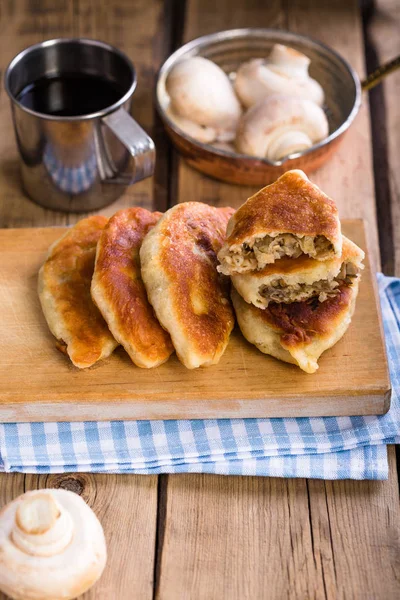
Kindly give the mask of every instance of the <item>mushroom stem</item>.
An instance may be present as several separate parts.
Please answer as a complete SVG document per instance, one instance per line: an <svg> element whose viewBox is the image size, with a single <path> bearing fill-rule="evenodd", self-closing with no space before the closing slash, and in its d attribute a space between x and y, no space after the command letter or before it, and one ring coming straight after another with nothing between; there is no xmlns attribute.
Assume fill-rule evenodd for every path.
<svg viewBox="0 0 400 600"><path fill-rule="evenodd" d="M276 136L275 138L270 140L266 153L266 157L270 160L279 160L291 154L303 151L311 147L313 143L309 136L305 133L301 131L295 131L285 131Z"/></svg>
<svg viewBox="0 0 400 600"><path fill-rule="evenodd" d="M44 492L33 496L23 497L17 510L15 524L11 534L14 544L25 553L37 556L51 556L63 551L71 541L73 532L73 524L70 516L49 493Z"/></svg>

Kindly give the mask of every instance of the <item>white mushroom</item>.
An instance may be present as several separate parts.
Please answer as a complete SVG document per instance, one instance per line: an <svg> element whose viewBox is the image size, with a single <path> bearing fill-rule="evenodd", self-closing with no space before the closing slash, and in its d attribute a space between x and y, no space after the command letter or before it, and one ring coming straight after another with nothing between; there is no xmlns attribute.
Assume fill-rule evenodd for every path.
<svg viewBox="0 0 400 600"><path fill-rule="evenodd" d="M81 497L71 492L60 489L31 491L19 497L3 508L0 514L0 590L15 600L66 600L75 598L90 588L98 579L102 573L106 562L106 546L102 527L94 513Z"/></svg>
<svg viewBox="0 0 400 600"><path fill-rule="evenodd" d="M273 94L281 94L290 95L311 100L322 107L324 100L324 91L318 82L309 76L308 71L310 60L307 56L289 47L276 43L267 59L254 59L242 64L237 71L234 83L235 90L243 105L248 108Z"/></svg>
<svg viewBox="0 0 400 600"><path fill-rule="evenodd" d="M202 57L197 56L183 60L174 67L169 74L166 83L166 88L170 98L170 105L168 109L168 115L185 133L204 143L210 143L214 141L230 141L234 139L238 121L241 115L241 107L228 77L221 68L211 61Z"/></svg>
<svg viewBox="0 0 400 600"><path fill-rule="evenodd" d="M236 141L236 147L239 153L266 158L270 160L279 160L291 154L305 150L328 136L329 130L327 118L322 109L316 104L308 100L287 96L275 95L268 98L249 109L239 124Z"/></svg>
<svg viewBox="0 0 400 600"><path fill-rule="evenodd" d="M185 133L191 137L202 143L207 144L212 143L216 139L217 135L215 128L203 126L199 125L193 121L180 116L175 113L170 106L166 109L166 113L173 122Z"/></svg>

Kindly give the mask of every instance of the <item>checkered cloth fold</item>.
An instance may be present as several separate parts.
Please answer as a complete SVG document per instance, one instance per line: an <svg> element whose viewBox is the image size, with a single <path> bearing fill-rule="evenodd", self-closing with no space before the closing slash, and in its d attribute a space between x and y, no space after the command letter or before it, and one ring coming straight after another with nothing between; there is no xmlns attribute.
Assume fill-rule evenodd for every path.
<svg viewBox="0 0 400 600"><path fill-rule="evenodd" d="M385 479L388 475L386 444L400 442L400 280L379 274L378 280L393 390L391 410L384 416L275 419L192 420L59 423L0 424L0 469L36 473L79 471L150 474L192 472L289 477L305 477L331 479Z"/></svg>

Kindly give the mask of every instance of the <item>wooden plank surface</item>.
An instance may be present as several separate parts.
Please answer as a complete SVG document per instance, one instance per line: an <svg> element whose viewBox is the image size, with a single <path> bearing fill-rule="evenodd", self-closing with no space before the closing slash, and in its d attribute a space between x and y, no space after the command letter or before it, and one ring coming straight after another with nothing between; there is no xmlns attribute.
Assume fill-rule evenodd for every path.
<svg viewBox="0 0 400 600"><path fill-rule="evenodd" d="M3 258L0 268L0 301L2 308L0 363L0 421L108 420L112 419L293 417L298 416L361 415L384 413L389 407L390 385L379 310L368 259L362 276L356 311L349 330L339 343L321 357L319 370L313 375L306 374L298 368L265 355L245 341L238 328L233 333L226 351L218 364L206 369L187 370L174 355L159 368L150 370L135 367L122 348L93 368L81 371L73 367L67 357L56 350L55 341L48 328L42 313L37 293L37 273L50 245L65 232L59 228L0 230L0 252ZM342 221L343 232L362 248L366 247L362 220ZM28 355L32 375L21 382L21 370Z"/></svg>
<svg viewBox="0 0 400 600"><path fill-rule="evenodd" d="M252 598L365 598L389 600L399 597L398 489L393 450L389 449L390 478L388 482L350 482L290 481L204 476L161 476L158 517L158 538L156 574L158 598L201 598L203 588L210 591L206 599L243 598L242 590L252 592ZM166 26L178 31L184 5L192 30L186 29L186 39L208 31L238 26L287 26L312 35L340 50L345 47L350 62L361 69L363 61L360 19L356 0L322 4L316 0L303 1L221 0L217 3L207 0L166 2L174 11L165 16L159 1L93 0L1 0L0 5L0 67L1 71L16 51L40 39L86 32L124 48L138 64L150 56L149 46L140 42L152 32L152 52L157 56L168 47L163 32ZM146 521L153 523L155 478L144 478L151 488L144 493L136 486L143 478L132 476L117 476L109 512L118 511L118 521L106 520L106 536L116 555L103 579L85 598L145 599L152 597L151 567L154 555L146 541L154 538L154 529L148 530ZM370 142L367 111L359 115L357 135L344 141L336 168L322 177L318 182L340 202L338 190L343 190L342 216L366 216L370 222L372 246L377 251L373 199ZM9 227L53 225L73 222L77 218L43 210L24 198L20 191L15 148L9 116L8 100L1 89L0 99L0 225ZM240 189L216 185L180 166L179 198L233 204ZM23 491L46 486L46 476L35 477L14 474L0 476L0 505L4 504ZM158 163L159 178L155 183L156 196L163 202L178 187L173 177L168 186L164 175L175 160L157 127L159 157L166 155L169 161ZM399 141L396 132L396 96L387 97L391 126L386 130L393 152L391 157L393 201L397 198L398 152ZM396 0L377 0L380 19L379 42L395 43L397 29L392 30ZM89 503L99 507L108 500L108 484L114 476L92 475L96 497L89 493ZM129 190L131 201L119 200L118 207L136 201L146 203L151 194L146 182ZM112 569L114 560L121 560L132 547L135 551L119 569ZM145 92L146 107L136 109L150 112L151 84ZM131 540L132 526L144 536ZM147 62L141 69L154 74L154 66ZM155 19L150 23L142 19L149 14ZM60 481L70 480L70 475L62 475ZM152 508L147 514L146 503Z"/></svg>
<svg viewBox="0 0 400 600"><path fill-rule="evenodd" d="M114 599L123 600L144 600L151 599L153 595L153 564L156 533L157 491L157 476L124 476L112 474L84 474L24 475L15 474L0 474L0 507L26 491L45 488L62 488L78 493L96 513L104 528L108 555L107 564L101 579L97 585L82 596L82 600ZM0 593L0 600L7 598Z"/></svg>
<svg viewBox="0 0 400 600"><path fill-rule="evenodd" d="M373 116L371 122L375 179L375 187L379 234L383 273L400 277L400 161L399 154L400 132L400 104L398 100L400 93L400 71L396 71L370 92L371 112ZM375 3L371 0L364 0L364 26L367 62L371 71L400 53L400 3L396 0L379 0ZM400 473L400 446L397 446L397 466Z"/></svg>
<svg viewBox="0 0 400 600"><path fill-rule="evenodd" d="M106 0L9 0L0 2L0 70L2 74L13 56L28 45L49 38L86 35L114 44L126 52L134 62L138 71L138 89L134 99L133 114L157 142L159 134L152 103L153 84L158 67L169 50L169 24L162 0L119 0L111 4ZM17 495L31 489L54 486L69 487L81 493L98 515L105 529L109 555L107 568L99 584L81 598L86 600L102 598L124 600L147 600L153 597L153 577L157 516L157 477L149 477L118 475L88 475L28 476L17 474L0 475L0 506L10 501ZM22 192L18 166L18 159L10 115L9 101L1 85L0 94L0 227L18 227L71 224L83 215L68 215L43 209L26 198ZM136 204L150 209L155 205L163 211L166 200L166 174L162 155L158 158L157 176L133 186L111 207L102 213L113 213L119 208Z"/></svg>
<svg viewBox="0 0 400 600"><path fill-rule="evenodd" d="M355 598L394 599L400 595L400 585L397 577L399 549L399 509L398 486L394 450L389 449L390 479L386 482L341 482L262 480L256 478L242 479L196 475L161 477L163 515L157 566L157 598L164 600L183 597L188 599L291 598ZM218 13L212 0L189 0L186 11L185 40L213 31L230 27L282 25L300 33L309 34L332 46L344 55L362 76L364 61L360 13L357 1L338 0L334 3L321 3L314 0L297 0L259 5L256 1L239 3L242 8L232 10L230 3L218 3ZM341 216L363 217L368 221L370 245L379 266L368 104L368 98L364 97L364 105L335 158L311 177L338 203ZM178 168L178 201L197 198L207 202L234 206L248 190L223 184L204 178L180 161Z"/></svg>
<svg viewBox="0 0 400 600"><path fill-rule="evenodd" d="M379 232L383 271L390 275L400 275L400 165L399 149L400 129L400 69L383 81L382 85L375 87L369 94L372 114L371 125L373 140L374 169L376 174L375 185ZM375 3L369 0L364 2L365 12L364 24L365 30L367 59L370 71L400 54L400 3L396 0L379 0Z"/></svg>
<svg viewBox="0 0 400 600"><path fill-rule="evenodd" d="M73 36L85 36L100 39L117 46L131 58L137 70L138 86L133 99L133 115L146 130L157 139L153 94L156 73L168 50L168 33L164 16L164 3L160 0L134 0L120 0L111 4L106 0L30 0L19 0L15 2L0 2L0 70L3 74L13 56L27 46L49 38ZM67 214L43 209L32 202L22 193L18 162L8 97L2 86L0 97L0 191L2 199L0 205L0 225L10 227L60 225L76 222L82 215ZM163 189L167 182L151 179L147 179L132 186L110 207L101 210L102 214L109 215L126 206L139 205L151 209L156 203L159 210L164 210L166 198ZM158 171L162 171L163 155L158 156ZM157 193L155 199L153 194L155 183ZM139 21L140 27L135 26Z"/></svg>
<svg viewBox="0 0 400 600"><path fill-rule="evenodd" d="M346 481L340 482L233 477L202 475L168 476L165 515L157 597L163 600L272 599L352 599L395 600L398 596L398 495L395 469L392 461L390 482Z"/></svg>

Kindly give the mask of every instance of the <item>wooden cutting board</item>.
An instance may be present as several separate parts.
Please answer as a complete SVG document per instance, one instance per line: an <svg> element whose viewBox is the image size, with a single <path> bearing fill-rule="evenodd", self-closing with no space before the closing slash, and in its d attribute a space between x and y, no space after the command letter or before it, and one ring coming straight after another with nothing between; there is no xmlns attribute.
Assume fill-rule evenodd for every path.
<svg viewBox="0 0 400 600"><path fill-rule="evenodd" d="M390 404L390 384L375 283L372 279L368 259L362 278L356 310L351 326L340 342L321 357L318 373L310 375L293 366L264 355L245 341L238 330L233 333L228 348L217 366L190 371L183 367L175 356L162 366L151 370L143 370L133 365L125 352L120 348L107 360L87 370L79 371L56 348L43 316L36 291L38 270L45 257L48 246L65 232L64 228L0 230L0 301L1 310L0 333L0 422L83 420L218 418L251 417L282 417L379 414L386 412ZM366 250L366 243L362 220L343 221L343 232Z"/></svg>

